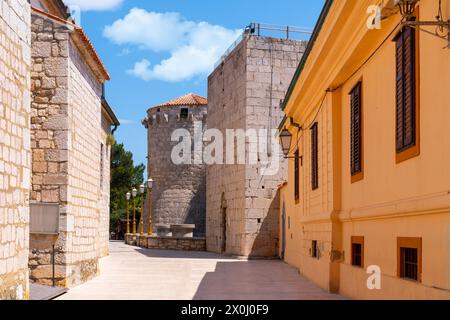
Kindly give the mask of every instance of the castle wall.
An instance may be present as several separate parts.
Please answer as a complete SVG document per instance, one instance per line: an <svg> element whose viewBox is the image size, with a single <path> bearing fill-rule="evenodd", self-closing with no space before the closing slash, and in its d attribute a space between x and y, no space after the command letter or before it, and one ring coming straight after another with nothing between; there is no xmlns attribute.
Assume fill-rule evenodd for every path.
<svg viewBox="0 0 450 320"><path fill-rule="evenodd" d="M202 163L183 164L179 165L173 163L171 158L172 150L180 142L171 140L172 134L176 129L185 129L194 138L194 125L198 126L198 132L202 133L206 128L206 120L207 106L191 106L164 107L158 112L157 108L150 109L148 115L148 161L149 175L154 179L154 185L152 195L153 228L156 233L156 224L196 224L194 236L205 236L206 188L206 166ZM189 108L189 115L187 119L180 118L181 108ZM148 198L144 213L148 216ZM195 155L192 151L192 160ZM144 229L147 230L147 222Z"/></svg>
<svg viewBox="0 0 450 320"><path fill-rule="evenodd" d="M2 0L0 4L0 299L26 299L28 295L28 253L29 231L29 204L31 155L30 148L30 127L29 123L30 103L30 4L25 0Z"/></svg>

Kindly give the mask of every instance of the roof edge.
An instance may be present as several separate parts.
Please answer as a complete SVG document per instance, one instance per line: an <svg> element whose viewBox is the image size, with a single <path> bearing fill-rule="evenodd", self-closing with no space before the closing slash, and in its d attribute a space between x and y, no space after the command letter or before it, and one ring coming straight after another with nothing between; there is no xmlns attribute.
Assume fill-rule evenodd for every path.
<svg viewBox="0 0 450 320"><path fill-rule="evenodd" d="M147 112L155 108L167 108L184 106L188 107L201 106L207 106L208 104L208 100L207 98L194 93L188 93L188 94L178 97L161 104L153 106L147 109ZM193 96L193 98L195 101L195 103L179 103L177 102L182 100L181 99L189 97L189 96ZM197 101L197 97L204 101L204 103Z"/></svg>
<svg viewBox="0 0 450 320"><path fill-rule="evenodd" d="M106 112L111 119L114 126L120 126L120 122L115 114L113 110L110 106L108 102L105 97L102 97L101 99L102 107Z"/></svg>

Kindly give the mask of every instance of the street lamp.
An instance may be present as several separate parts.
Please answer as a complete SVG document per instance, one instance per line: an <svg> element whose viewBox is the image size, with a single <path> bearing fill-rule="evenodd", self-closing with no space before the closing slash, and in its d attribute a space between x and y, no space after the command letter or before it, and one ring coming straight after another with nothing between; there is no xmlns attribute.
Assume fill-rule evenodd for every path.
<svg viewBox="0 0 450 320"><path fill-rule="evenodd" d="M152 194L153 182L154 182L152 178L149 178L147 182L148 194L149 203L148 210L148 235L151 236L152 236L153 232L152 221Z"/></svg>
<svg viewBox="0 0 450 320"><path fill-rule="evenodd" d="M144 197L145 187L144 185L140 185L139 191L140 191L140 226L139 224L140 228L139 227L140 231L139 230L140 235L143 235L144 233L144 229L143 222L144 224L143 215L143 202Z"/></svg>
<svg viewBox="0 0 450 320"><path fill-rule="evenodd" d="M133 234L136 234L136 205L135 200L137 193L137 191L134 187L132 191L133 201Z"/></svg>
<svg viewBox="0 0 450 320"><path fill-rule="evenodd" d="M126 211L127 219L127 234L131 233L130 232L130 227L129 210L129 202L131 197L131 193L129 192L127 192L126 196L127 204L126 209L127 207Z"/></svg>

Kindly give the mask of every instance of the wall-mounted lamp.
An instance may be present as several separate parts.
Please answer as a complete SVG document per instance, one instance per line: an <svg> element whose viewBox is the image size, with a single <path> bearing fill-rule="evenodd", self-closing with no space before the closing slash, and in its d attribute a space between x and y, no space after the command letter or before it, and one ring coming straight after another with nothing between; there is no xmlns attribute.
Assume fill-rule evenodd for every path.
<svg viewBox="0 0 450 320"><path fill-rule="evenodd" d="M402 16L408 19L414 16L415 7L418 1L419 0L396 0L395 3L399 8Z"/></svg>
<svg viewBox="0 0 450 320"><path fill-rule="evenodd" d="M289 130L288 131L285 127L280 133L279 137L282 148L283 153L286 159L291 158L296 158L295 156L290 158L289 154L291 150L292 140L292 135ZM299 130L303 129L302 128L300 124L295 123L292 117L289 117L291 125Z"/></svg>
<svg viewBox="0 0 450 320"><path fill-rule="evenodd" d="M438 32L433 33L422 29L422 31L429 33L440 38L448 41L448 47L450 50L450 20L444 21L442 14L442 4L443 3L439 2L438 12L436 21L424 21L414 20L415 15L414 14L416 7L420 0L395 0L395 4L399 7L400 12L404 19L403 25L411 27L422 27L420 26L437 27L442 31L447 30L447 35L443 36L439 35Z"/></svg>
<svg viewBox="0 0 450 320"><path fill-rule="evenodd" d="M286 158L289 154L291 149L292 135L286 128L284 129L283 129L279 136L282 148L283 153Z"/></svg>

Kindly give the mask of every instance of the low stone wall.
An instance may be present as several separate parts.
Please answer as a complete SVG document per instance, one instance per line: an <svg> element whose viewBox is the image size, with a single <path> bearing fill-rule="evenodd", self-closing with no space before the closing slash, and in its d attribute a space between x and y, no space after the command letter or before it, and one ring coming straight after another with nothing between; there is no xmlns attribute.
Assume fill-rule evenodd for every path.
<svg viewBox="0 0 450 320"><path fill-rule="evenodd" d="M206 238L186 238L164 237L150 236L146 235L130 234L125 234L125 243L129 245L152 249L170 250L189 251L206 251Z"/></svg>

